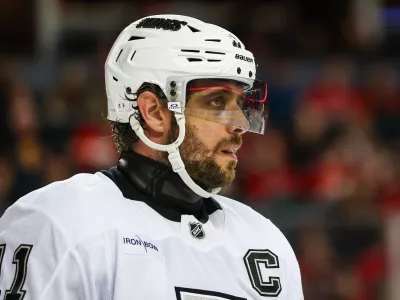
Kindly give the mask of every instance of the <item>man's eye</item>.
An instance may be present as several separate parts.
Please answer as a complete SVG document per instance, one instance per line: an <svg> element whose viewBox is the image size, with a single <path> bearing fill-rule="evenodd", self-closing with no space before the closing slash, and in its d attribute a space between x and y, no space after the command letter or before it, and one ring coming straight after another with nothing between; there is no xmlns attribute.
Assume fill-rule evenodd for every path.
<svg viewBox="0 0 400 300"><path fill-rule="evenodd" d="M208 102L208 104L214 108L223 108L224 106L224 100L220 97L213 99Z"/></svg>

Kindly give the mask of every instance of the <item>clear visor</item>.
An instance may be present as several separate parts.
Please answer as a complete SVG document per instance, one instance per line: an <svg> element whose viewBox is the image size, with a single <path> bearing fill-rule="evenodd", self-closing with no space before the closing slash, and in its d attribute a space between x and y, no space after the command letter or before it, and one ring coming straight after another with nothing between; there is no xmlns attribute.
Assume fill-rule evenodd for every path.
<svg viewBox="0 0 400 300"><path fill-rule="evenodd" d="M265 83L254 79L251 86L232 79L194 79L187 83L186 90L186 97L187 101L185 109L185 115L194 117L242 129L246 131L263 134L267 116L266 98L267 100L267 87Z"/></svg>

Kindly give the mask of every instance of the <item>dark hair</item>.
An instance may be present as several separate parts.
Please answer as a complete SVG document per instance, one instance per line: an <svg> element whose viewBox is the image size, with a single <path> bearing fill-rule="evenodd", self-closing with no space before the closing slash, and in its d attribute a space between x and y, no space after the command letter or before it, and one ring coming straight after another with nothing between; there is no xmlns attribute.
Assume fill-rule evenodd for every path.
<svg viewBox="0 0 400 300"><path fill-rule="evenodd" d="M116 146L119 152L128 151L134 143L138 141L139 138L131 127L130 123L123 123L116 121L109 121L112 129L112 134L114 143ZM149 91L153 93L158 96L158 97L163 103L167 103L167 99L165 95L159 86L154 84L145 82L141 86L136 92L137 98L142 92ZM138 107L135 116L138 120L141 126L143 126L145 122L140 113Z"/></svg>

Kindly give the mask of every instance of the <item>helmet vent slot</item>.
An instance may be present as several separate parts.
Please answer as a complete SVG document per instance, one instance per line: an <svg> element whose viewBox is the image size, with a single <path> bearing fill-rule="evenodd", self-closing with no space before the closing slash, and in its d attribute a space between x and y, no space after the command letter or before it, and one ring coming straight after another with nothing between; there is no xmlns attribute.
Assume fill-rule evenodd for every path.
<svg viewBox="0 0 400 300"><path fill-rule="evenodd" d="M138 40L143 39L145 39L145 37L133 36L131 36L128 41Z"/></svg>
<svg viewBox="0 0 400 300"><path fill-rule="evenodd" d="M205 41L214 42L221 42L221 40L219 39L205 39Z"/></svg>
<svg viewBox="0 0 400 300"><path fill-rule="evenodd" d="M200 58L188 58L186 59L190 62L199 62L203 60Z"/></svg>
<svg viewBox="0 0 400 300"><path fill-rule="evenodd" d="M118 62L118 60L123 51L123 49L121 49L116 59L116 62Z"/></svg>
<svg viewBox="0 0 400 300"><path fill-rule="evenodd" d="M205 51L205 53L209 54L213 54L224 55L227 54L222 52L209 51Z"/></svg>
<svg viewBox="0 0 400 300"><path fill-rule="evenodd" d="M200 30L188 25L186 26L193 32L200 32Z"/></svg>
<svg viewBox="0 0 400 300"><path fill-rule="evenodd" d="M185 52L198 53L201 51L199 50L185 49L181 49L181 52Z"/></svg>
<svg viewBox="0 0 400 300"><path fill-rule="evenodd" d="M221 62L221 60L213 59L209 59L206 61L211 62Z"/></svg>
<svg viewBox="0 0 400 300"><path fill-rule="evenodd" d="M136 50L135 50L130 59L132 61L136 53Z"/></svg>

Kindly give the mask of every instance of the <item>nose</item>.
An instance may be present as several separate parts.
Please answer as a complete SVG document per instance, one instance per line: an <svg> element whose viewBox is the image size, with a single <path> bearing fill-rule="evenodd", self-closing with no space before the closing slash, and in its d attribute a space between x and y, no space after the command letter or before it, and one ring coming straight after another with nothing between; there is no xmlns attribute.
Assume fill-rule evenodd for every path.
<svg viewBox="0 0 400 300"><path fill-rule="evenodd" d="M241 110L237 110L230 120L230 124L228 125L227 126L227 130L230 134L234 134L241 135L247 132L250 126L248 121Z"/></svg>
<svg viewBox="0 0 400 300"><path fill-rule="evenodd" d="M227 126L227 129L230 134L242 135L248 131L244 128L232 126Z"/></svg>

